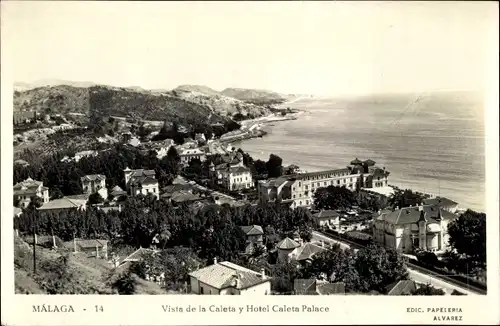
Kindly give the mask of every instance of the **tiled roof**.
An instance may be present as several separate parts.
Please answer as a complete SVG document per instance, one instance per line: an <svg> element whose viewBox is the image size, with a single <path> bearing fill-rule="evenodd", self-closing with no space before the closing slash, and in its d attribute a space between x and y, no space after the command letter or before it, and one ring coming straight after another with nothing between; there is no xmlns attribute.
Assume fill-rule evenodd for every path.
<svg viewBox="0 0 500 326"><path fill-rule="evenodd" d="M333 210L323 210L318 213L314 214L313 217L318 218L335 218L340 216L341 215L337 212Z"/></svg>
<svg viewBox="0 0 500 326"><path fill-rule="evenodd" d="M186 191L176 191L178 192L174 192L171 197L171 200L176 202L195 201L200 199L200 197L198 196Z"/></svg>
<svg viewBox="0 0 500 326"><path fill-rule="evenodd" d="M271 278L267 276L263 278L261 274L229 262L221 262L190 273L189 276L193 277L206 284L217 289L222 289L232 287L241 290L269 281ZM237 278L239 282L236 281Z"/></svg>
<svg viewBox="0 0 500 326"><path fill-rule="evenodd" d="M62 198L53 200L46 203L41 206L38 210L62 209L65 209L78 208L84 205L85 205L86 201L72 199L65 197Z"/></svg>
<svg viewBox="0 0 500 326"><path fill-rule="evenodd" d="M447 207L459 205L455 202L454 201L444 197L436 197L434 198L424 199L423 202L426 205L436 205L440 207Z"/></svg>
<svg viewBox="0 0 500 326"><path fill-rule="evenodd" d="M98 174L94 174L92 175L87 175L83 177L81 177L81 180L82 182L85 181L105 180L107 178L103 175Z"/></svg>
<svg viewBox="0 0 500 326"><path fill-rule="evenodd" d="M36 191L43 183L42 181L37 181L30 178L27 178L27 179L18 183L13 186L14 194L31 193Z"/></svg>
<svg viewBox="0 0 500 326"><path fill-rule="evenodd" d="M413 291L417 290L415 282L411 280L401 280L401 281L394 283L393 283L387 287L388 292L387 295L410 295Z"/></svg>
<svg viewBox="0 0 500 326"><path fill-rule="evenodd" d="M345 283L343 282L337 282L335 283L321 283L317 284L317 292L321 295L334 295L345 294Z"/></svg>
<svg viewBox="0 0 500 326"><path fill-rule="evenodd" d="M397 210L387 213L383 213L376 219L380 220L384 220L392 224L399 224L397 225L406 224L417 223L421 217L421 213L418 206L413 207L408 207ZM434 222L440 213L441 219L448 220L456 219L456 215L445 210L440 209L438 206L432 205L425 205L421 206L424 214L425 219L429 221Z"/></svg>
<svg viewBox="0 0 500 326"><path fill-rule="evenodd" d="M373 166L376 162L370 159L368 159L363 162L364 163L370 166Z"/></svg>
<svg viewBox="0 0 500 326"><path fill-rule="evenodd" d="M63 198L71 199L69 200L74 200L78 201L85 202L87 201L90 195L88 194L81 194L77 195L72 195L66 196Z"/></svg>
<svg viewBox="0 0 500 326"><path fill-rule="evenodd" d="M356 164L360 164L364 163L357 158L354 159L354 160L349 163L353 165Z"/></svg>
<svg viewBox="0 0 500 326"><path fill-rule="evenodd" d="M130 177L134 177L151 176L155 176L156 174L155 170L135 169L137 170L130 170Z"/></svg>
<svg viewBox="0 0 500 326"><path fill-rule="evenodd" d="M163 192L168 193L173 193L177 191L188 190L192 189L192 186L188 184L171 184L173 185L169 185L163 188L162 189Z"/></svg>
<svg viewBox="0 0 500 326"><path fill-rule="evenodd" d="M241 226L241 228L246 235L263 235L264 233L262 227L258 225L252 225L248 226Z"/></svg>
<svg viewBox="0 0 500 326"><path fill-rule="evenodd" d="M282 240L277 244L277 248L280 249L286 250L293 249L300 247L300 244L293 240L287 237L288 238L286 238Z"/></svg>
<svg viewBox="0 0 500 326"><path fill-rule="evenodd" d="M292 253L293 257L294 256L295 260L300 261L310 259L316 254L326 250L326 249L316 245L310 243L306 243L306 244L295 249Z"/></svg>
<svg viewBox="0 0 500 326"><path fill-rule="evenodd" d="M343 168L341 169L336 169L323 171L315 172L311 172L294 175L287 176L288 179L292 178L296 178L298 180L308 177L314 176L318 176L327 174L346 173L350 173L350 170L347 168Z"/></svg>
<svg viewBox="0 0 500 326"><path fill-rule="evenodd" d="M229 168L229 172L232 173L241 173L250 172L250 169L246 168L248 167L243 167L239 166L237 167L233 167Z"/></svg>
<svg viewBox="0 0 500 326"><path fill-rule="evenodd" d="M316 288L316 279L295 279L294 282L294 288L295 294L300 295L317 295Z"/></svg>
<svg viewBox="0 0 500 326"><path fill-rule="evenodd" d="M139 177L135 177L131 178L130 183L130 185L144 185L157 184L158 182L158 180L153 177L147 176L141 176Z"/></svg>

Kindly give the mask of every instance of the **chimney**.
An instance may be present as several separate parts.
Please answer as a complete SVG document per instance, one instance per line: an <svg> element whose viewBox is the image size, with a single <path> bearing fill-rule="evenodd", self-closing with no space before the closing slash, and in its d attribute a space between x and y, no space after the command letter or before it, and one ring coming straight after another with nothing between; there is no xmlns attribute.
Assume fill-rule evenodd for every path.
<svg viewBox="0 0 500 326"><path fill-rule="evenodd" d="M234 277L235 282L234 283L236 288L238 288L240 285L240 276L238 272L237 272Z"/></svg>
<svg viewBox="0 0 500 326"><path fill-rule="evenodd" d="M215 266L217 263L217 259L215 256L213 261L214 263Z"/></svg>
<svg viewBox="0 0 500 326"><path fill-rule="evenodd" d="M263 268L261 268L261 278L264 279L266 278L265 269Z"/></svg>

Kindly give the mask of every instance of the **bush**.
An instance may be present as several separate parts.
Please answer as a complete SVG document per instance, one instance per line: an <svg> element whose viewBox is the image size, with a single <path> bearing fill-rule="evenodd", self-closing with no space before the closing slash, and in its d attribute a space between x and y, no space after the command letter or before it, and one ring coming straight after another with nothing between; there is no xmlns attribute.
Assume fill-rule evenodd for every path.
<svg viewBox="0 0 500 326"><path fill-rule="evenodd" d="M112 283L112 288L116 289L120 295L131 295L135 293L136 288L137 284L137 280L131 272L127 272L122 274Z"/></svg>

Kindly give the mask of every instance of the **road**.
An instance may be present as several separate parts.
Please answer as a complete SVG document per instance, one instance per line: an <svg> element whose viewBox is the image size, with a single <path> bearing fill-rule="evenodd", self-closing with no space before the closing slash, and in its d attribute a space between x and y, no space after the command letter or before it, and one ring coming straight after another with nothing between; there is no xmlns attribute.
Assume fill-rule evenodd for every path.
<svg viewBox="0 0 500 326"><path fill-rule="evenodd" d="M410 279L414 280L417 283L424 284L429 283L434 287L443 289L447 294L451 294L454 290L464 293L468 295L478 295L477 293L469 291L461 287L454 285L418 271L414 269L408 268ZM313 230L312 235L312 241L323 241L330 244L335 243L339 243L342 249L346 249L350 248L350 245L335 239L326 236ZM359 249L353 249L356 251Z"/></svg>

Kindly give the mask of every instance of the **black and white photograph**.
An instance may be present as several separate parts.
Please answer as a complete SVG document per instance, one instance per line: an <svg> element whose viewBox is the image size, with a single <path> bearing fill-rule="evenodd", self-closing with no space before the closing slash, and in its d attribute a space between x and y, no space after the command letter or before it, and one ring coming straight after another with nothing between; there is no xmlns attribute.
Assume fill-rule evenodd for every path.
<svg viewBox="0 0 500 326"><path fill-rule="evenodd" d="M13 295L124 295L301 296L302 311L270 305L267 312L324 312L302 296L335 296L321 299L325 304L337 296L492 296L498 301L498 288L489 287L488 276L498 278L498 257L487 257L487 223L498 227L498 210L486 210L499 202L487 201L487 95L492 36L498 27L498 8L494 2L161 2L8 1L2 4L2 33L9 34L12 118L2 108L2 121L12 138L11 160L2 162L3 169L10 169L12 194L3 192L2 220L13 220L2 233L13 245L13 265L2 270L13 270ZM488 239L498 246L498 229ZM52 313L54 306L38 307ZM445 323L459 319L439 317Z"/></svg>

